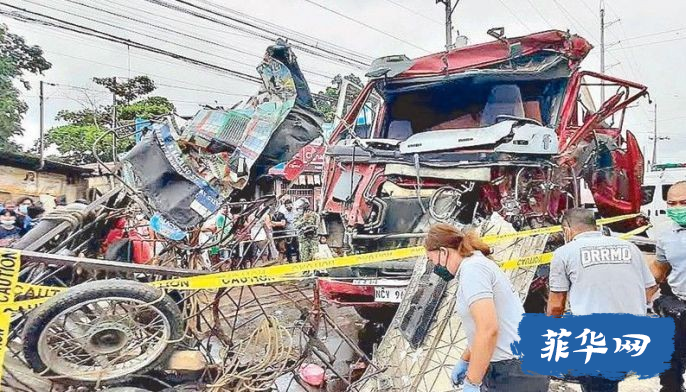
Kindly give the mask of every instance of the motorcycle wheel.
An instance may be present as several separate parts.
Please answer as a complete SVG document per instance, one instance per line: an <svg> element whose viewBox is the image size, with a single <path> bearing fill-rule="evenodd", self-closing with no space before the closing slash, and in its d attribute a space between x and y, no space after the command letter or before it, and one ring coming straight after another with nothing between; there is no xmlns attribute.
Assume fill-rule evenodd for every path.
<svg viewBox="0 0 686 392"><path fill-rule="evenodd" d="M101 280L78 285L52 298L30 313L23 332L23 354L29 365L36 373L58 377L65 382L82 385L116 385L128 381L131 375L148 372L164 364L172 353L176 342L184 336L183 318L177 306L171 298L158 289L142 283L122 280Z"/></svg>

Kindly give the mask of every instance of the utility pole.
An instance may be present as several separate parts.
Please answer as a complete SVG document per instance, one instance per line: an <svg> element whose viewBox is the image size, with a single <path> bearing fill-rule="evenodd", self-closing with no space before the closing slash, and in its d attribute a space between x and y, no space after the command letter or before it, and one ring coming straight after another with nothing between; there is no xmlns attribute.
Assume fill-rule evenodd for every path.
<svg viewBox="0 0 686 392"><path fill-rule="evenodd" d="M45 83L42 79L39 83L39 148L40 162L38 170L42 170L45 164L44 143L44 100L45 102L44 93L44 85L55 86L55 84L51 83Z"/></svg>
<svg viewBox="0 0 686 392"><path fill-rule="evenodd" d="M117 111L116 108L117 98L116 93L117 79L115 76L113 79L113 86L112 107L112 114L111 127L113 130L116 126Z"/></svg>
<svg viewBox="0 0 686 392"><path fill-rule="evenodd" d="M452 32L453 28L452 21L452 15L456 7L460 0L456 0L454 5L452 5L452 0L436 0L436 4L441 3L445 6L445 27L446 43L445 45L446 51L453 49L454 43L452 37Z"/></svg>
<svg viewBox="0 0 686 392"><path fill-rule="evenodd" d="M654 105L654 127L652 141L653 139L652 160L651 167L653 167L657 164L656 159L657 161L657 140L670 140L669 136L662 137L658 137L657 126L658 122L657 113L657 102Z"/></svg>
<svg viewBox="0 0 686 392"><path fill-rule="evenodd" d="M600 73L603 74L605 73L605 15L604 2L601 0L600 3ZM602 105L605 101L605 84L603 80L601 80L601 99L600 104Z"/></svg>
<svg viewBox="0 0 686 392"><path fill-rule="evenodd" d="M656 165L657 152L656 154L657 144L657 103L655 103L654 106L654 127L653 142L652 161L652 165Z"/></svg>
<svg viewBox="0 0 686 392"><path fill-rule="evenodd" d="M45 163L44 154L44 82L42 79L39 83L39 110L40 114L39 123L39 147L40 161L39 170L43 169Z"/></svg>
<svg viewBox="0 0 686 392"><path fill-rule="evenodd" d="M605 54L607 47L614 46L620 42L615 42L611 44L606 44L605 39L605 29L615 23L620 21L620 19L617 19L610 22L606 23L605 19L605 15L604 0L600 0L600 73L604 75L607 69L605 62ZM601 79L601 106L605 101L605 82ZM620 63L617 63L610 66L611 67Z"/></svg>
<svg viewBox="0 0 686 392"><path fill-rule="evenodd" d="M112 115L111 127L112 131L112 162L114 163L116 160L116 134L113 130L116 128L117 120L117 107L116 109L117 101L116 88L117 84L117 80L116 75L113 79Z"/></svg>

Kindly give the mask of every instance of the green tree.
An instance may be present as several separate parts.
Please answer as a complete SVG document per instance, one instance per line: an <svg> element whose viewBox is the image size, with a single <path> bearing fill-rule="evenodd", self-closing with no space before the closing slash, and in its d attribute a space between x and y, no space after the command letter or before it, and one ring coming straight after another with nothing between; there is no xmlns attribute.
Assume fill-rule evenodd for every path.
<svg viewBox="0 0 686 392"><path fill-rule="evenodd" d="M325 122L332 122L335 117L336 108L340 93L340 90L343 84L343 80L347 80L358 86L362 85L361 79L352 73L346 76L336 75L331 82L331 86L326 87L326 89L318 93L319 96L314 97L318 109L324 116ZM344 108L343 114L345 114L350 106L361 90L358 88L353 87L347 89L346 92Z"/></svg>
<svg viewBox="0 0 686 392"><path fill-rule="evenodd" d="M129 103L141 96L146 95L154 91L156 88L154 81L147 76L143 75L130 78L124 81L115 77L108 77L102 78L94 77L93 82L104 87L117 96L117 104Z"/></svg>
<svg viewBox="0 0 686 392"><path fill-rule="evenodd" d="M92 163L97 161L93 152L93 147L96 141L104 135L105 129L95 125L90 124L70 124L52 128L46 134L45 139L47 145L53 144L57 146L57 149L60 155L57 157L50 157L66 162L77 165ZM111 136L105 136L98 144L98 157L105 161L112 161L112 140ZM117 153L121 153L126 151L131 148L132 142L128 139L121 139L117 141Z"/></svg>
<svg viewBox="0 0 686 392"><path fill-rule="evenodd" d="M46 145L54 144L60 154L59 159L74 164L84 164L96 162L96 158L93 152L93 144L99 140L97 150L99 158L105 161L112 161L112 136L103 136L111 123L112 105L107 105L73 111L63 110L58 113L56 119L68 123L51 129L46 134ZM94 82L103 86L116 95L116 103L117 119L119 123L133 122L137 118L151 118L173 112L175 107L167 98L158 96L141 97L155 90L154 82L146 76L137 76L124 83L114 82L114 78L93 78ZM133 140L129 138L117 140L117 153L127 152L133 146Z"/></svg>
<svg viewBox="0 0 686 392"><path fill-rule="evenodd" d="M21 136L23 132L21 121L28 108L25 102L20 99L20 91L15 86L13 82L18 80L26 90L30 90L30 85L24 77L25 73L41 74L50 68L51 64L43 56L41 47L28 45L22 37L15 34L9 33L6 25L0 23L0 150L19 150L19 146L10 139L16 136Z"/></svg>

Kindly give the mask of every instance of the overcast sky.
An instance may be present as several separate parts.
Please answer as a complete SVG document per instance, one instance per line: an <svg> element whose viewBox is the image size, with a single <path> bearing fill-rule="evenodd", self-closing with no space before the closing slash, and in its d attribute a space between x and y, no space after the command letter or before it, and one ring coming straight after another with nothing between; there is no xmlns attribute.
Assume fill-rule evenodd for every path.
<svg viewBox="0 0 686 392"><path fill-rule="evenodd" d="M193 115L201 104L212 103L231 105L257 89L256 85L213 71L166 57L108 42L46 27L26 24L3 17L10 30L25 37L29 43L40 45L53 66L41 79L59 85L46 87L46 128L59 124L53 119L59 110L80 108L92 102L106 104L112 99L107 92L89 80L94 76L114 76L125 77L147 74L158 84L157 94L170 97L182 115ZM441 50L444 44L443 7L432 0L187 0L226 13L235 10L370 57L402 53L415 57ZM653 101L658 103L658 128L660 136L671 138L658 144L658 161L686 161L686 157L678 146L686 141L686 134L681 129L686 116L680 109L686 101L686 80L683 76L686 53L686 25L682 18L686 11L686 2L675 0L648 2L632 0L608 0L606 20L611 23L606 32L608 74L636 81L648 86ZM3 0L11 4L66 20L253 75L268 41L142 0ZM575 32L586 38L596 47L582 65L584 69L599 70L599 3L594 0L461 0L453 17L456 27L474 43L492 40L486 34L487 28L503 26L507 36L516 36L553 28ZM361 76L364 71L295 50L312 90L322 90L333 74L354 72ZM637 134L647 156L652 152L653 107L644 99L637 108L630 111L626 126ZM31 146L38 135L38 77L30 76L33 89L23 94L30 107L23 123L26 131L22 144ZM163 31L151 26L105 14L76 3L82 3L167 27L212 43ZM321 8L315 2L338 13Z"/></svg>

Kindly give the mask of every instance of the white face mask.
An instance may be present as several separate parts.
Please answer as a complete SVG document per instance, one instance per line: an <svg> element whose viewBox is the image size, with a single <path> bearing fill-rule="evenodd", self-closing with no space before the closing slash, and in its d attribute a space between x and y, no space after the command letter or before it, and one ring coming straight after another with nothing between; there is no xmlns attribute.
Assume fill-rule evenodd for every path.
<svg viewBox="0 0 686 392"><path fill-rule="evenodd" d="M0 219L0 224L7 227L12 226L16 223L16 220L14 219L2 219L1 221Z"/></svg>

